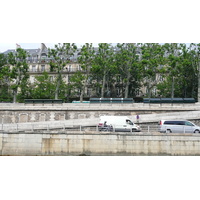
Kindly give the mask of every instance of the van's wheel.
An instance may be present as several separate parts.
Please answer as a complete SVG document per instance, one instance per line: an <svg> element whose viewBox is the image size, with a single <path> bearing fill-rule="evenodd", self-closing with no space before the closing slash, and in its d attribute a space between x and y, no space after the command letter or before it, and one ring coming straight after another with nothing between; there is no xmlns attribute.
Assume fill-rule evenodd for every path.
<svg viewBox="0 0 200 200"><path fill-rule="evenodd" d="M169 128L168 130L167 128L166 133L172 133L172 132Z"/></svg>
<svg viewBox="0 0 200 200"><path fill-rule="evenodd" d="M200 131L199 130L195 130L194 133L200 133Z"/></svg>

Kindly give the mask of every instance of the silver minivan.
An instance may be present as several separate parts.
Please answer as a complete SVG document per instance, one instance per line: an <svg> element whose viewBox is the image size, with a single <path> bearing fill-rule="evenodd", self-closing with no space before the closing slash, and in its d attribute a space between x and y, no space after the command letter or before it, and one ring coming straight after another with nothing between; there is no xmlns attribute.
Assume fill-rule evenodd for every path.
<svg viewBox="0 0 200 200"><path fill-rule="evenodd" d="M200 133L200 127L195 125L195 124L189 121L181 120L160 120L158 126L159 124L159 131L165 133Z"/></svg>

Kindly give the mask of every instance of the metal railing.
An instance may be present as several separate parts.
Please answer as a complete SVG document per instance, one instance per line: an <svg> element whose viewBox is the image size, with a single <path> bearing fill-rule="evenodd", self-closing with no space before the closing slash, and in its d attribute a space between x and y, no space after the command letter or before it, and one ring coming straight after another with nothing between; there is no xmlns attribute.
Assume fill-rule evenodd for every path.
<svg viewBox="0 0 200 200"><path fill-rule="evenodd" d="M68 131L74 132L72 131L85 132L91 132L103 134L112 133L116 133L118 132L114 130L116 129L110 130L99 130L98 126L93 126L73 125L68 125L60 123L54 123L56 124L48 123L19 123L3 124L4 123L0 124L0 131L15 132L15 131L19 132L22 131L26 131L30 132L30 131L34 132L41 131L66 131L70 132ZM141 125L141 132L132 132L132 130L125 132L123 132L129 134L140 133L147 133L158 132L158 125Z"/></svg>

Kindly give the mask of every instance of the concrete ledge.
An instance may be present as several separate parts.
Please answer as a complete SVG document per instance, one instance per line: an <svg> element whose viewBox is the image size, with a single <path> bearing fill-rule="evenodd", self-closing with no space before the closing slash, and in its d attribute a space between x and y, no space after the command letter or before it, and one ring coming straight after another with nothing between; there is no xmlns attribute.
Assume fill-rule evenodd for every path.
<svg viewBox="0 0 200 200"><path fill-rule="evenodd" d="M48 104L50 105L44 104L38 104L32 105L20 103L0 103L0 111L10 110L14 111L23 110L59 110L74 111L81 110L79 111L85 110L89 111L102 110L100 111L111 110L121 111L124 110L136 110L134 111L142 110L146 110L163 111L167 110L176 111L195 111L200 110L200 105L199 103L191 104L172 104L174 105L168 104L146 104L142 103L124 104L86 104L82 103L76 104L71 103L55 104Z"/></svg>

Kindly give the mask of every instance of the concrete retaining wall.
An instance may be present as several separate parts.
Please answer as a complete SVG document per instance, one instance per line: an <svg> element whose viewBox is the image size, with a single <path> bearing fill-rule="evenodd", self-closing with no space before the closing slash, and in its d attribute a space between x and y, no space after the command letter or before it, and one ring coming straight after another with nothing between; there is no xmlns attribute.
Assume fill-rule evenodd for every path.
<svg viewBox="0 0 200 200"><path fill-rule="evenodd" d="M163 117L172 117L176 115L180 117L188 119L188 113L191 113L191 119L195 119L200 118L200 104L178 104L174 105L168 104L145 104L141 103L125 104L72 104L50 105L46 105L12 104L0 103L0 124L11 123L41 122L48 121L58 121L78 119L89 119L99 118L100 115L121 115L133 117L133 121L136 122L136 115L139 114L140 116L140 122L148 122L151 118L151 122L155 121L159 121ZM168 116L165 112L170 112ZM148 117L150 113L153 116ZM163 113L159 115L159 113Z"/></svg>
<svg viewBox="0 0 200 200"><path fill-rule="evenodd" d="M185 135L183 136L177 135L125 135L121 134L117 135L110 135L78 134L65 134L67 133L59 134L25 133L0 133L0 154L4 156L8 155L25 156L32 155L30 156L41 155L64 155L68 156L73 155L88 155L92 156L99 155L124 155L122 156L131 155L200 155L200 135Z"/></svg>

